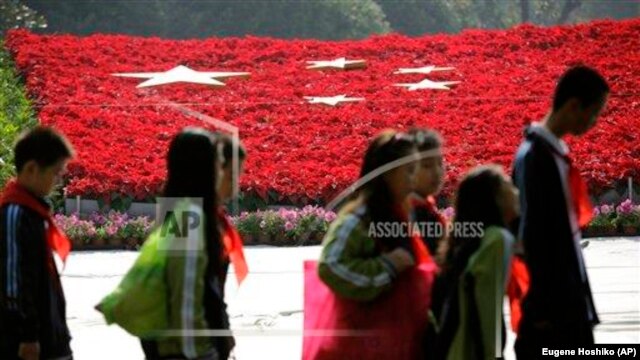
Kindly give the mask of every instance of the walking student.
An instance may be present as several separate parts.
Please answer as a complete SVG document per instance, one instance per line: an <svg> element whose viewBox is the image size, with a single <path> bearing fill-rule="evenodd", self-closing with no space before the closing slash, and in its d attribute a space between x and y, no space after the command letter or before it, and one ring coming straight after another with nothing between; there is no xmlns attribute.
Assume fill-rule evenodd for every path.
<svg viewBox="0 0 640 360"><path fill-rule="evenodd" d="M518 237L522 241L523 257L530 280L529 287L522 303L522 316L515 345L516 353L519 359L533 359L539 357L541 347L566 346L587 346L594 343L593 328L599 321L592 295L580 244L582 227L588 224L593 214L586 186L580 175L577 165L571 159L569 149L563 139L570 135L581 137L593 127L607 100L609 88L604 78L595 70L585 66L577 66L569 69L561 77L554 91L552 111L539 123L535 123L526 129L525 138L516 155L514 169L515 184L519 188L522 213Z"/></svg>
<svg viewBox="0 0 640 360"><path fill-rule="evenodd" d="M73 149L64 137L53 129L45 127L37 127L19 138L14 148L14 160L18 178L9 181L0 198L0 358L4 360L72 359L69 330L66 321L66 307L65 298L55 257L64 262L70 251L70 242L56 226L51 215L51 208L45 197L51 193L65 171L67 162L73 157Z"/></svg>
<svg viewBox="0 0 640 360"><path fill-rule="evenodd" d="M432 347L426 349L426 359L501 359L506 339L506 331L502 312L514 238L508 229L508 224L519 215L517 191L510 180L499 166L481 166L468 173L461 182L457 191L455 203L456 213L451 235L441 246L441 271L434 287L432 311L435 319L431 325L436 329L436 340Z"/></svg>

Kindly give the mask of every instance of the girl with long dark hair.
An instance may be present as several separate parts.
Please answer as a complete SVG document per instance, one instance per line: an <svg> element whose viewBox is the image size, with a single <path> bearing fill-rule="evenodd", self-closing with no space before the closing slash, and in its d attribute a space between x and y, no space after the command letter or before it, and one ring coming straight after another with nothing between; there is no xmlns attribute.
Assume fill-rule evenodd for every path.
<svg viewBox="0 0 640 360"><path fill-rule="evenodd" d="M427 324L428 302L435 267L422 240L411 226L407 197L413 189L413 179L417 162L417 152L413 139L404 133L388 130L373 139L365 153L357 189L353 196L342 208L326 234L317 271L320 281L306 274L305 303L305 330L365 331L372 333L353 336L328 335L318 339L305 339L303 346L303 358L316 360L341 358L382 359L390 358L412 360L420 357L421 351L421 340Z"/></svg>
<svg viewBox="0 0 640 360"><path fill-rule="evenodd" d="M501 356L505 338L505 331L502 310L507 276L514 239L506 227L518 215L517 191L510 180L498 166L481 166L469 172L461 182L456 195L455 206L456 213L450 237L441 246L438 258L441 270L434 287L432 309L435 319L433 326L438 330L435 348L428 351L433 355L434 350L437 359L494 359Z"/></svg>
<svg viewBox="0 0 640 360"><path fill-rule="evenodd" d="M394 280L398 275L415 264L415 259L410 236L394 236L388 232L387 224L397 225L408 222L406 200L412 189L412 178L416 164L415 160L395 167L392 162L409 158L417 152L411 138L404 134L390 130L383 132L372 141L365 154L359 179L366 182L357 190L352 199L342 208L325 237L319 267L320 278L335 292L342 297L355 300L368 301L372 300L391 288ZM391 165L391 169L384 169L384 165Z"/></svg>
<svg viewBox="0 0 640 360"><path fill-rule="evenodd" d="M229 330L229 324L223 294L224 275L222 269L223 249L217 222L218 197L216 193L219 186L222 158L218 142L214 135L204 129L190 128L182 131L171 142L167 158L168 176L164 190L164 198L171 198L181 206L188 206L190 212L200 214L200 224L204 231L190 231L187 240L175 239L186 243L176 243L167 259L165 278L167 282L168 311L169 325L171 329L178 329L187 332L181 336L159 338L155 340L141 342L147 359L227 359L234 344L233 338L226 336L197 336L188 332L203 330ZM166 214L169 209L164 209Z"/></svg>

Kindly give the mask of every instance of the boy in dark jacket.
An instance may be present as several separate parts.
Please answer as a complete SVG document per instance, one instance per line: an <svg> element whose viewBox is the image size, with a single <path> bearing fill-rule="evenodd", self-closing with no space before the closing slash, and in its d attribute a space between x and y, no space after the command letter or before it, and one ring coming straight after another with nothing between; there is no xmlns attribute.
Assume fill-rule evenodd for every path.
<svg viewBox="0 0 640 360"><path fill-rule="evenodd" d="M54 255L64 261L70 250L70 242L56 227L50 213L50 207L44 199L52 190L65 170L67 161L73 156L73 149L61 135L49 128L37 127L21 137L15 146L14 153L17 178L10 181L4 188L0 197L0 358L8 360L21 359L29 360L46 359L66 360L72 359L69 330L66 323L65 300Z"/></svg>
<svg viewBox="0 0 640 360"><path fill-rule="evenodd" d="M586 187L569 155L569 149L562 139L568 135L581 136L593 127L607 100L609 88L602 76L592 69L582 66L578 66L568 70L561 78L555 90L552 112L541 122L531 125L526 132L526 137L516 156L514 171L515 182L519 189L522 213L519 230L519 237L530 282L522 304L522 317L515 346L518 360L539 358L542 347L567 346L587 346L594 343L592 328L600 322L594 304L580 244L581 238L580 228L587 225L593 214Z"/></svg>

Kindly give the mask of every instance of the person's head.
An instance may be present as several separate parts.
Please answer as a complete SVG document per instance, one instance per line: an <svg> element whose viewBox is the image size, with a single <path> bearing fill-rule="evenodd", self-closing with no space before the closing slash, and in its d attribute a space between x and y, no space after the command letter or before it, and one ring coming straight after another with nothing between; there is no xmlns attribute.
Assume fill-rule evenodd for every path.
<svg viewBox="0 0 640 360"><path fill-rule="evenodd" d="M461 181L456 195L455 206L456 220L480 222L486 227L493 225L504 226L510 223L518 214L518 193L510 178L504 172L500 166L494 165L484 165L472 169Z"/></svg>
<svg viewBox="0 0 640 360"><path fill-rule="evenodd" d="M443 184L445 169L441 151L443 143L441 136L436 132L432 130L414 128L409 131L409 135L413 137L421 159L415 177L415 192L419 195L423 197L431 195L436 195L441 189Z"/></svg>
<svg viewBox="0 0 640 360"><path fill-rule="evenodd" d="M465 255L470 255L479 246L482 233L492 226L507 227L519 214L518 192L511 180L498 165L488 165L474 168L460 181L455 200L455 209L454 230L449 242L442 251L445 252L445 261L450 262L460 254L462 263L466 261ZM477 231L480 227L483 231Z"/></svg>
<svg viewBox="0 0 640 360"><path fill-rule="evenodd" d="M186 128L176 135L171 141L167 157L167 178L162 196L178 200L186 198L202 200L202 211L204 215L204 224L207 252L213 254L223 254L218 230L216 213L217 209L217 193L221 170L222 158L219 144L214 134L200 128ZM210 265L215 269L220 269L220 257L210 256Z"/></svg>
<svg viewBox="0 0 640 360"><path fill-rule="evenodd" d="M216 193L220 183L220 174L223 161L221 152L215 135L201 128L186 128L174 137L170 144L167 159L167 179L164 190L164 196L169 197L202 198L205 206L214 202L216 198Z"/></svg>
<svg viewBox="0 0 640 360"><path fill-rule="evenodd" d="M219 141L221 144L221 149L224 162L222 169L222 177L219 192L218 190L220 202L224 202L228 200L233 196L234 186L234 163L233 159L237 156L237 162L238 170L236 182L243 171L244 161L246 157L246 153L245 149L238 139L235 145L233 137L225 134L219 134Z"/></svg>
<svg viewBox="0 0 640 360"><path fill-rule="evenodd" d="M581 135L585 133L595 125L598 116L605 106L610 89L606 81L603 76L593 69L585 66L575 66L566 71L561 77L556 87L553 98L553 117L557 118L560 123L558 125L563 133L567 133L575 135Z"/></svg>
<svg viewBox="0 0 640 360"><path fill-rule="evenodd" d="M14 161L16 169L18 182L34 194L41 197L46 196L52 192L56 184L60 182L62 176L66 170L66 166L68 162L74 155L74 150L64 136L53 129L48 127L39 126L24 133L18 138L14 150Z"/></svg>
<svg viewBox="0 0 640 360"><path fill-rule="evenodd" d="M361 179L370 174L381 171L381 173L375 176L362 187L361 190L366 198L374 197L385 200L380 205L401 204L411 192L413 188L414 177L417 166L416 162L407 161L406 163L398 166L393 166L395 161L411 156L416 156L416 148L411 137L406 134L391 130L385 130L373 139L365 153L360 174ZM383 169L384 166L391 166L387 171Z"/></svg>
<svg viewBox="0 0 640 360"><path fill-rule="evenodd" d="M349 212L357 205L363 204L366 208L366 217L371 224L388 223L395 223L405 221L404 215L399 213L405 205L407 197L413 190L413 178L417 165L417 151L412 138L406 134L391 130L385 130L371 141L365 153L360 174L360 180L366 181L356 192L357 197L355 201L348 203L340 212ZM375 238L382 241L382 246L387 246L386 240L398 240L394 237L389 235L374 235Z"/></svg>

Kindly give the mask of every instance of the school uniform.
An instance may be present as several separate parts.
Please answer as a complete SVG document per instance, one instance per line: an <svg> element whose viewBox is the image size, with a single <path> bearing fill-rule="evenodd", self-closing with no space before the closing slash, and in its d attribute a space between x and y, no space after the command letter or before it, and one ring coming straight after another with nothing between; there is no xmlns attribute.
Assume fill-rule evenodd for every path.
<svg viewBox="0 0 640 360"><path fill-rule="evenodd" d="M440 274L434 287L434 300L431 310L433 314L431 326L435 331L426 345L425 359L444 359L455 360L490 359L501 358L506 340L503 312L503 303L514 241L513 235L506 229L498 226L491 226L484 230L484 234L477 247L464 249L458 255L466 258L463 268L450 274Z"/></svg>
<svg viewBox="0 0 640 360"><path fill-rule="evenodd" d="M13 180L4 189L0 205L0 358L9 360L18 359L19 344L38 342L40 346L40 359L72 359L72 352L70 346L71 337L66 321L66 302L58 271L54 259L55 244L53 236L63 236L55 227L49 214L50 206L45 200L32 194ZM69 251L68 244L66 250L61 252L61 257L65 258Z"/></svg>
<svg viewBox="0 0 640 360"><path fill-rule="evenodd" d="M229 330L230 326L224 292L230 258L234 263L239 282L245 278L248 271L242 250L241 240L221 208L216 213L220 227L221 239L224 246L222 256L213 253L214 246L209 239L205 239L203 231L193 239L195 251L186 249L184 253L175 252L168 259L166 273L169 291L169 322L172 328L186 328L196 330ZM197 359L210 360L227 359L235 345L233 336L197 337L185 336L178 338L162 338L154 340L141 340L142 347L148 360L181 359ZM211 256L220 256L219 263L220 267L216 269L215 262L211 261ZM202 213L201 208L197 207L192 211Z"/></svg>
<svg viewBox="0 0 640 360"><path fill-rule="evenodd" d="M584 225L588 212L586 190L577 177L577 171L571 162L567 145L543 126L535 124L526 129L525 138L516 155L514 170L514 181L520 192L521 216L519 231L524 260L530 277L529 287L522 304L523 313L515 348L519 359L534 358L540 354L541 347L557 345L570 346L588 345L594 343L592 329L599 321L593 300L580 243L581 237L580 226Z"/></svg>

